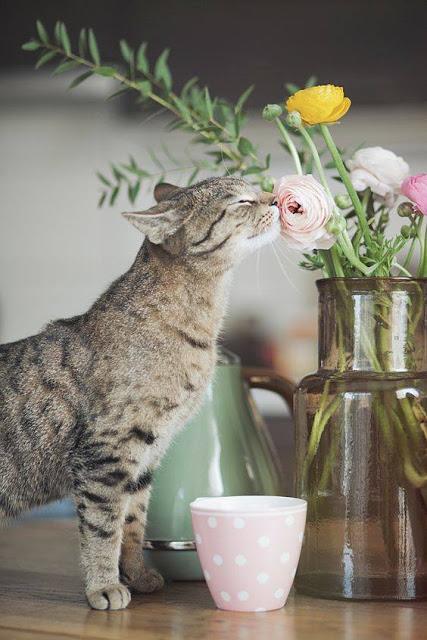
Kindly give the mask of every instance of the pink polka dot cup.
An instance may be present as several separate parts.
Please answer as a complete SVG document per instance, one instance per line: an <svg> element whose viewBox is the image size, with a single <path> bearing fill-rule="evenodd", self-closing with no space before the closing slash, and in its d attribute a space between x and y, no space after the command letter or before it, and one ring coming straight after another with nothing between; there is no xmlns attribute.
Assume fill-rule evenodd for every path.
<svg viewBox="0 0 427 640"><path fill-rule="evenodd" d="M277 609L284 606L293 583L300 555L305 526L307 503L302 499L274 496L235 496L229 497L198 498L190 505L198 555L209 590L218 608L236 611L265 611Z"/></svg>

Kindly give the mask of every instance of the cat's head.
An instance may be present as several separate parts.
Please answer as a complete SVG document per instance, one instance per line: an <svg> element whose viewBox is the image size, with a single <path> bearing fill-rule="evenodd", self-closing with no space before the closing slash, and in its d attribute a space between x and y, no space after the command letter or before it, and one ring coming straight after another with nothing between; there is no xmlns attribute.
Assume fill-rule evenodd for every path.
<svg viewBox="0 0 427 640"><path fill-rule="evenodd" d="M236 262L248 252L273 240L278 236L280 230L279 213L274 195L260 191L242 179L231 177L209 178L185 189L168 184L157 185L153 194L158 203L149 210L122 214L155 244L161 244L171 255L205 259L222 257L233 263Z"/></svg>

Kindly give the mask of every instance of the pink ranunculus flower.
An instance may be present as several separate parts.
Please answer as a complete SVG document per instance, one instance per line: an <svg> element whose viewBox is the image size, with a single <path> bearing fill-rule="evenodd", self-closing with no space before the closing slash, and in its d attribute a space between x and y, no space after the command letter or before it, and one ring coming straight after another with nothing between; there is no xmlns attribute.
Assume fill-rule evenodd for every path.
<svg viewBox="0 0 427 640"><path fill-rule="evenodd" d="M401 188L401 192L413 202L414 202L418 209L422 214L427 215L427 173L421 173L416 175L407 177L402 183Z"/></svg>
<svg viewBox="0 0 427 640"><path fill-rule="evenodd" d="M334 205L332 199L319 182L311 175L289 175L281 178L276 186L276 192L280 214L282 230L282 235L290 247L304 251L316 249L328 249L336 242L336 237L327 230L327 225L333 215Z"/></svg>

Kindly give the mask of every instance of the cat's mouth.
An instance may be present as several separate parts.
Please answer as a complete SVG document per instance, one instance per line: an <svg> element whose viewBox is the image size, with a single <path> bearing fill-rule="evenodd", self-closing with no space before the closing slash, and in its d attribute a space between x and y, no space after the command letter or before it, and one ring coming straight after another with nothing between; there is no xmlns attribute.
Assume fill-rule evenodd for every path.
<svg viewBox="0 0 427 640"><path fill-rule="evenodd" d="M261 229L255 233L248 237L248 240L259 238L264 238L264 236L272 234L274 236L274 240L280 233L280 215L279 210L277 206L274 205L269 208L268 214L261 220Z"/></svg>
<svg viewBox="0 0 427 640"><path fill-rule="evenodd" d="M263 246L267 244L271 243L279 237L280 233L280 222L278 218L271 223L265 227L258 233L254 234L247 238L246 242L250 249L255 249Z"/></svg>

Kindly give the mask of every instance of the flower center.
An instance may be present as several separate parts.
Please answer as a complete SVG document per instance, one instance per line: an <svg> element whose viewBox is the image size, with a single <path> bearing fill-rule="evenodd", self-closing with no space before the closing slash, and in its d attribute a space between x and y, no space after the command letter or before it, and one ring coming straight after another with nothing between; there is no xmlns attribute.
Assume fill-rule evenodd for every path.
<svg viewBox="0 0 427 640"><path fill-rule="evenodd" d="M288 208L289 212L293 214L300 214L300 215L304 213L302 206L296 201L293 201L289 203Z"/></svg>

